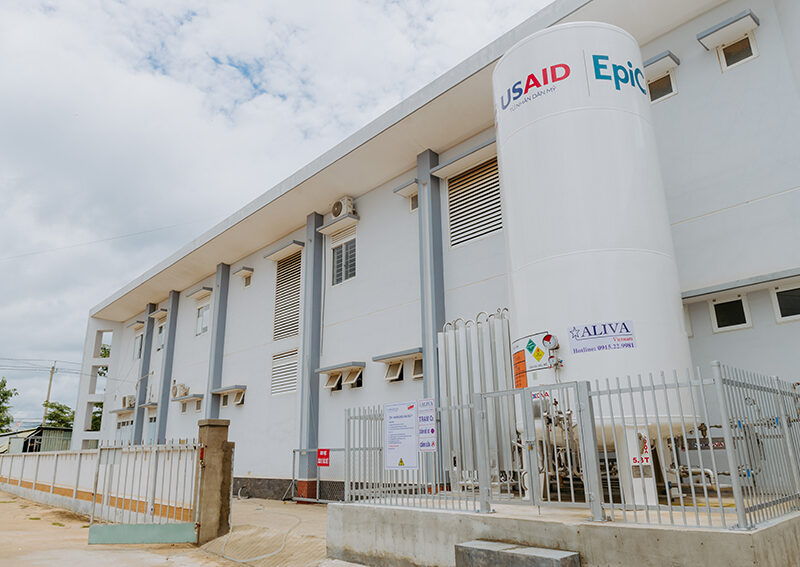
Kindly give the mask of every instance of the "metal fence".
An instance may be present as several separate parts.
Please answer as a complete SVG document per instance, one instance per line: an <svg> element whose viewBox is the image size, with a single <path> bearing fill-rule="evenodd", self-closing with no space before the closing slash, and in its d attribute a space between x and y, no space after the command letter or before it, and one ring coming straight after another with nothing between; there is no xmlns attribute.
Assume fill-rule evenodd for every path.
<svg viewBox="0 0 800 567"><path fill-rule="evenodd" d="M711 373L692 372L647 374L470 394L474 402L438 408L440 451L419 454L419 469L402 471L384 469L383 408L376 406L346 411L345 492L347 501L416 507L485 511L511 503L546 510L568 507L585 509L592 519L641 523L747 529L800 509L800 398L792 385L775 378L713 364Z"/></svg>
<svg viewBox="0 0 800 567"><path fill-rule="evenodd" d="M196 516L202 446L196 443L168 443L160 445L106 445L92 450L28 453L0 455L0 487L34 500L60 506L91 517L91 522L150 523L196 522Z"/></svg>
<svg viewBox="0 0 800 567"><path fill-rule="evenodd" d="M315 483L314 498L301 496L297 486L300 467L300 458L306 455L315 462L317 458L317 449L293 449L291 494L292 500L302 502L315 502L319 503L340 502L345 499L344 480L344 454L345 448L329 448L329 466L315 466L315 479L308 479Z"/></svg>
<svg viewBox="0 0 800 567"><path fill-rule="evenodd" d="M90 523L101 521L130 524L147 523L155 524L196 522L198 492L202 447L196 443L169 443L156 445L132 445L128 444L101 446L98 451L97 465L95 471Z"/></svg>

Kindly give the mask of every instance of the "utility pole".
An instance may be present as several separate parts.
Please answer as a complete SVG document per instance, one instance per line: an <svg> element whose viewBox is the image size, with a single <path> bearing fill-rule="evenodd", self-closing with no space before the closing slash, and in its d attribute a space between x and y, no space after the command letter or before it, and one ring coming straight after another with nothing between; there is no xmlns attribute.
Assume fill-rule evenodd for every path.
<svg viewBox="0 0 800 567"><path fill-rule="evenodd" d="M50 370L49 382L44 410L44 413L42 421L42 426L44 426L46 421L48 410L48 406L50 399L52 385L54 373L56 368L55 365L55 360Z"/></svg>

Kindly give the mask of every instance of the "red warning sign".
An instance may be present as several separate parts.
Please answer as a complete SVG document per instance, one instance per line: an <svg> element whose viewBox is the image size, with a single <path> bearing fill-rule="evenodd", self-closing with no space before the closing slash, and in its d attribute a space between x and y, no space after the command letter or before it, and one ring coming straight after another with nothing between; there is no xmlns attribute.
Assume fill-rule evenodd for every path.
<svg viewBox="0 0 800 567"><path fill-rule="evenodd" d="M513 353L513 361L514 383L515 388L527 388L527 373L525 357L525 351L522 350L517 352Z"/></svg>
<svg viewBox="0 0 800 567"><path fill-rule="evenodd" d="M330 467L330 457L329 455L330 449L317 449L317 466L322 467Z"/></svg>

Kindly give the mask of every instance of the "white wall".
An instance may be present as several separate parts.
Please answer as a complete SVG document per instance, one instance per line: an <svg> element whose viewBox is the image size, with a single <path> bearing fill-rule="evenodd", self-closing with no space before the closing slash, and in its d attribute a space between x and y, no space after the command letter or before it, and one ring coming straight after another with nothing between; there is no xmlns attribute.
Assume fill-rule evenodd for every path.
<svg viewBox="0 0 800 567"><path fill-rule="evenodd" d="M642 47L645 58L670 49L682 62L675 72L678 94L652 105L682 289L694 290L800 266L800 221L794 211L800 210L800 162L797 158L797 133L800 129L800 101L790 64L800 53L788 50L772 0L732 0ZM752 9L762 24L754 31L759 57L722 73L715 51L706 51L696 39L698 33L748 8ZM799 20L790 25L784 21L784 29L798 30Z"/></svg>

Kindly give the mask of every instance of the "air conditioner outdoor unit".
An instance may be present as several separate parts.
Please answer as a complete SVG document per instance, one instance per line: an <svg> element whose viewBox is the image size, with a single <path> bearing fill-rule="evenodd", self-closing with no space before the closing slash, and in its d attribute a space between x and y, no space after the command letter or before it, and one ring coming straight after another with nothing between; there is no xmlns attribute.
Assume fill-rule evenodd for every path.
<svg viewBox="0 0 800 567"><path fill-rule="evenodd" d="M333 203L332 208L332 214L333 220L335 220L355 213L353 198L348 196L344 196Z"/></svg>
<svg viewBox="0 0 800 567"><path fill-rule="evenodd" d="M177 386L177 390L178 396L176 397L184 397L188 395L189 395L189 387L188 387L184 384L178 384Z"/></svg>
<svg viewBox="0 0 800 567"><path fill-rule="evenodd" d="M135 395L126 395L128 396L123 396L122 403L123 404L123 408L134 408L135 406L136 398L135 400Z"/></svg>

